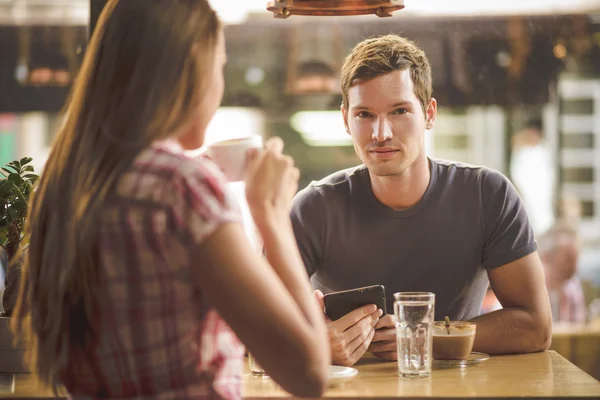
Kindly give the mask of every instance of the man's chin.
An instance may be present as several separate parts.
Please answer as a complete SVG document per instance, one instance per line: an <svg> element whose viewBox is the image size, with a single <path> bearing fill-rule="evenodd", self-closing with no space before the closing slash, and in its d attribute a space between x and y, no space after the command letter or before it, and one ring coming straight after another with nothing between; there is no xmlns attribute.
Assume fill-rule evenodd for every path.
<svg viewBox="0 0 600 400"><path fill-rule="evenodd" d="M371 174L380 177L385 177L394 176L402 174L402 168L397 165L380 165L372 166L367 165L367 168Z"/></svg>

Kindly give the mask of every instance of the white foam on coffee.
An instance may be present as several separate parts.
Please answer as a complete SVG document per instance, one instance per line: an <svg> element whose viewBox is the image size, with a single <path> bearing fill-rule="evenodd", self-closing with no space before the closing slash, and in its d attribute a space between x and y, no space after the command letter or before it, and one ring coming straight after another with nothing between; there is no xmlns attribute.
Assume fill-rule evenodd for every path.
<svg viewBox="0 0 600 400"><path fill-rule="evenodd" d="M476 333L473 331L467 331L452 329L451 327L449 335L445 327L434 327L433 332L433 336L472 336Z"/></svg>

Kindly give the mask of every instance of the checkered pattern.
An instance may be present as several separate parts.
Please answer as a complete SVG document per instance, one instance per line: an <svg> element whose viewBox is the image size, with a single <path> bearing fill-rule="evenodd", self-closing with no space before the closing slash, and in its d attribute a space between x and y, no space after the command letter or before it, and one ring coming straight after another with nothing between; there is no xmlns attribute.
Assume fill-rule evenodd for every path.
<svg viewBox="0 0 600 400"><path fill-rule="evenodd" d="M174 141L159 142L142 153L119 183L116 195L108 204L99 227L100 237L98 255L100 260L103 297L97 322L101 333L99 342L89 348L87 360L71 367L64 375L65 386L73 398L93 398L180 399L213 398L237 399L241 397L241 378L244 349L236 336L205 299L192 278L191 269L203 267L192 259L192 252L223 223L242 220L235 200L227 190L222 174L209 159L186 157Z"/></svg>

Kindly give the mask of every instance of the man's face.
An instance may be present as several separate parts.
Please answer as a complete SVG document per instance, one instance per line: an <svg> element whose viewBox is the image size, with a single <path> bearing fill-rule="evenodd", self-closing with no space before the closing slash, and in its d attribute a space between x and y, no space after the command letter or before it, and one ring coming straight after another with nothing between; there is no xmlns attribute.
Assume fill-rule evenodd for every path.
<svg viewBox="0 0 600 400"><path fill-rule="evenodd" d="M431 100L425 113L415 93L413 83L408 69L395 71L369 80L356 83L348 91L348 109L342 108L344 119L348 132L352 137L356 153L372 174L379 176L392 176L402 174L412 166L420 156L424 156L424 130L433 128L437 105L435 99Z"/></svg>

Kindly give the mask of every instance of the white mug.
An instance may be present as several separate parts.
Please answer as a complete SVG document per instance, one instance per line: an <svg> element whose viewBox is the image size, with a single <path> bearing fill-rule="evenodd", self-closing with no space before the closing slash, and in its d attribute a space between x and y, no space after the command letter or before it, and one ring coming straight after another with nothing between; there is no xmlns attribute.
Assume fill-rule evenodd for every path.
<svg viewBox="0 0 600 400"><path fill-rule="evenodd" d="M227 140L213 143L208 146L206 153L220 168L229 182L234 182L243 180L246 167L247 157L247 153L249 149L259 148L263 148L263 140L261 136L255 135L249 137Z"/></svg>

